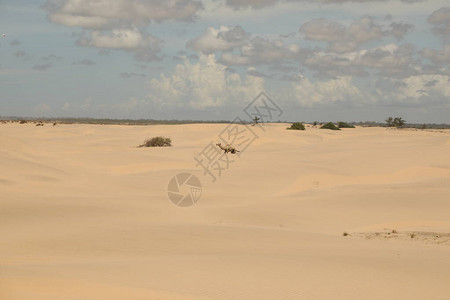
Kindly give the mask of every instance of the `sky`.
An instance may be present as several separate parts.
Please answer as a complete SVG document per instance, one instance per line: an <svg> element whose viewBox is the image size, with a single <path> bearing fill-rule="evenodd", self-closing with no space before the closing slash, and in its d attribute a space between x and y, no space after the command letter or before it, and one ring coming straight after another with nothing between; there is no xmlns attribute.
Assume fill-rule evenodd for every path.
<svg viewBox="0 0 450 300"><path fill-rule="evenodd" d="M138 119L233 120L263 90L282 110L281 121L383 121L390 116L399 116L411 123L450 123L450 4L447 0L175 0L0 0L0 116L41 117L76 117Z"/></svg>

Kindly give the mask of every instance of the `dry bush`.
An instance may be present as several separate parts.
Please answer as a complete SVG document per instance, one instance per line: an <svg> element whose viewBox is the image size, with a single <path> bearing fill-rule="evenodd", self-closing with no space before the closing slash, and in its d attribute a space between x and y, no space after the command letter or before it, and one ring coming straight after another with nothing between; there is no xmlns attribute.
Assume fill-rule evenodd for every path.
<svg viewBox="0 0 450 300"><path fill-rule="evenodd" d="M171 144L171 140L172 139L160 136L159 137L155 137L150 139L147 139L143 144L138 146L139 147L168 147L172 146Z"/></svg>

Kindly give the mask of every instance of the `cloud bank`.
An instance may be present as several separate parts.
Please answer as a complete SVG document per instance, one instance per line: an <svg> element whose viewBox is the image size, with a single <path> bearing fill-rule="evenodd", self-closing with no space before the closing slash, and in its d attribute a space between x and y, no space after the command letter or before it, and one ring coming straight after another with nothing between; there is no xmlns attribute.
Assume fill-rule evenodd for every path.
<svg viewBox="0 0 450 300"><path fill-rule="evenodd" d="M189 0L178 0L156 1L136 0L132 1L124 0L47 0L43 7L48 13L49 21L71 27L78 27L89 31L88 37L84 36L77 41L79 46L100 48L133 52L136 59L140 61L153 61L162 59L158 55L162 47L162 40L146 32L145 27L154 22L176 21L189 22L195 20L198 12L203 7L201 1Z"/></svg>

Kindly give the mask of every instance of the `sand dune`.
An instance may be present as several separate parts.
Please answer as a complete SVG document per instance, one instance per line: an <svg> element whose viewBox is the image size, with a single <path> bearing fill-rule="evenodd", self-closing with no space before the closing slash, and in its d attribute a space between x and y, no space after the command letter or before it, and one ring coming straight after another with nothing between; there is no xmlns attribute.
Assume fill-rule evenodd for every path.
<svg viewBox="0 0 450 300"><path fill-rule="evenodd" d="M325 172L320 172L316 173L312 172L301 176L289 187L285 191L281 191L280 195L292 194L312 189L338 187L338 186L359 185L381 185L404 184L419 183L423 181L427 182L434 181L440 181L446 178L450 178L450 169L444 168L422 167L409 167L394 172L371 176L354 176L334 174Z"/></svg>
<svg viewBox="0 0 450 300"><path fill-rule="evenodd" d="M289 124L267 124L264 129L252 128L259 136L240 156L228 155L232 161L214 184L196 164L194 157L211 142L219 142L219 135L228 125L220 124L162 125L148 126L82 125L34 126L7 123L0 126L0 299L322 299L445 299L449 297L450 254L450 130L388 130L381 128L361 128L331 131L308 127L306 131L284 130ZM190 172L200 179L203 187L201 199L191 208L179 208L169 201L166 188L172 177L181 172ZM145 139L160 135L171 137L174 146L170 148L137 148Z"/></svg>

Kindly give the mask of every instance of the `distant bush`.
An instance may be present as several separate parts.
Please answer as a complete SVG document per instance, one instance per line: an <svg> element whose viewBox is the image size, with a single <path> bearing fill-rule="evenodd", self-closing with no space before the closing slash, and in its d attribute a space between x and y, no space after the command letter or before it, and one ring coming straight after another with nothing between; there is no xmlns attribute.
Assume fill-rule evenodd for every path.
<svg viewBox="0 0 450 300"><path fill-rule="evenodd" d="M327 123L321 126L320 129L324 129L337 130L341 130L337 127L336 127L334 123L330 122L328 123Z"/></svg>
<svg viewBox="0 0 450 300"><path fill-rule="evenodd" d="M172 139L160 136L159 137L155 137L151 139L147 139L143 144L138 146L139 147L167 147L172 146L171 144L171 140Z"/></svg>
<svg viewBox="0 0 450 300"><path fill-rule="evenodd" d="M355 126L347 123L345 122L339 122L338 125L339 128L355 128Z"/></svg>
<svg viewBox="0 0 450 300"><path fill-rule="evenodd" d="M290 128L289 126L287 129L292 130L305 130L305 126L301 123L300 122L296 122L292 124Z"/></svg>
<svg viewBox="0 0 450 300"><path fill-rule="evenodd" d="M25 120L21 120L20 119L19 124L24 124L28 122Z"/></svg>

